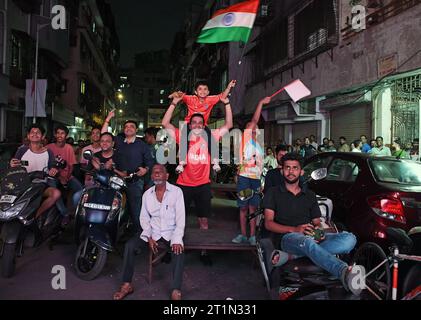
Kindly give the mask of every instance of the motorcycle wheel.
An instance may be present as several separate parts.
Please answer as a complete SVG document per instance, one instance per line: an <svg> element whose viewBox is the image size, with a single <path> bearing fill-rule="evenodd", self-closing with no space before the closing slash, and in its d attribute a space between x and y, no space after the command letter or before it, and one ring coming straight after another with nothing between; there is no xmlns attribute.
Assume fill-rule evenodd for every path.
<svg viewBox="0 0 421 320"><path fill-rule="evenodd" d="M10 244L5 243L4 246L3 250L2 263L1 261L2 267L2 276L6 278L10 278L14 273L15 269L16 253L16 243Z"/></svg>
<svg viewBox="0 0 421 320"><path fill-rule="evenodd" d="M417 264L412 267L405 278L402 291L403 293L403 297L405 297L412 291L417 288L418 290L421 286L421 265ZM416 300L421 300L421 294L419 294L413 299ZM419 290L416 291L419 292Z"/></svg>
<svg viewBox="0 0 421 320"><path fill-rule="evenodd" d="M99 276L103 269L105 265L107 258L107 251L90 241L88 241L85 254L86 255L82 256L83 250L84 250L85 242L80 243L77 250L75 261L75 265L76 273L79 278L83 280L89 281L94 279Z"/></svg>

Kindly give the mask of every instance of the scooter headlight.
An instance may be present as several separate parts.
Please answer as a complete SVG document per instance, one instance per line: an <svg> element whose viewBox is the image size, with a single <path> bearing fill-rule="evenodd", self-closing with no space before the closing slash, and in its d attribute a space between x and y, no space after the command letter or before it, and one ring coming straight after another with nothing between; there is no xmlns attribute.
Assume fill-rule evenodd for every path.
<svg viewBox="0 0 421 320"><path fill-rule="evenodd" d="M10 219L15 217L16 216L26 207L27 203L28 202L22 202L11 206L8 210L4 211L0 210L0 219L6 220L10 220Z"/></svg>
<svg viewBox="0 0 421 320"><path fill-rule="evenodd" d="M110 187L116 190L120 190L121 188L125 186L125 184L124 180L119 177L115 176L114 176L109 179Z"/></svg>

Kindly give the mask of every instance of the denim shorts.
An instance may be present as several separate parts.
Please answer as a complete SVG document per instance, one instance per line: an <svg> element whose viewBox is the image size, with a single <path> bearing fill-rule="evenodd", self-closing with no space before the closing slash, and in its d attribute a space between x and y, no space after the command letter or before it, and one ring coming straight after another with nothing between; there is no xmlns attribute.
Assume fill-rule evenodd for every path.
<svg viewBox="0 0 421 320"><path fill-rule="evenodd" d="M261 184L260 179L253 179L242 176L238 176L237 187L237 192L239 192L246 189L252 189L256 191L258 191L261 186ZM258 207L260 203L260 196L256 193L252 198L246 201L242 201L239 199L237 199L237 204L239 208L243 208L249 206L251 206Z"/></svg>

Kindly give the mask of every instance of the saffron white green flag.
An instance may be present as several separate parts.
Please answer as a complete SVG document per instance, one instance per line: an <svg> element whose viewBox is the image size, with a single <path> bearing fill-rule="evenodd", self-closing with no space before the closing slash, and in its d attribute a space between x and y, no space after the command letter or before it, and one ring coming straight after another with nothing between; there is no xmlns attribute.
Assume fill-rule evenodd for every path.
<svg viewBox="0 0 421 320"><path fill-rule="evenodd" d="M223 9L216 11L212 18L207 22L197 40L198 43L214 43L234 41L241 41L245 43L248 42L259 5L259 0L248 0Z"/></svg>

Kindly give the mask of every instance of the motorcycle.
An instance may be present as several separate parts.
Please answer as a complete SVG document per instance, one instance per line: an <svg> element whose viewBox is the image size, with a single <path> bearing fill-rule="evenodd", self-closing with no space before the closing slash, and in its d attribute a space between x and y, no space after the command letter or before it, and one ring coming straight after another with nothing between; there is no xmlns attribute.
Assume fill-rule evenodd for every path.
<svg viewBox="0 0 421 320"><path fill-rule="evenodd" d="M39 171L28 173L24 167L8 168L4 173L0 185L0 222L2 222L1 234L0 238L2 243L0 252L2 269L2 276L8 278L14 274L16 265L16 257L21 257L24 252L24 247L35 247L39 245L47 239L53 239L59 236L63 229L61 225L62 217L55 205L50 208L37 219L35 217L36 213L42 202L44 190L49 186L56 183L56 179L48 175L46 167L43 171ZM57 158L53 166L58 169L66 167L65 161L57 161Z"/></svg>
<svg viewBox="0 0 421 320"><path fill-rule="evenodd" d="M109 170L92 171L81 169L91 175L96 183L93 187L84 188L79 203L76 210L75 227L75 239L78 246L75 258L75 267L77 276L84 280L94 280L102 271L106 262L108 252L113 251L121 230L123 211L123 193L121 192L126 186L125 178L121 178ZM83 155L86 160L92 160L92 152L88 150ZM133 178L129 175L128 179Z"/></svg>
<svg viewBox="0 0 421 320"><path fill-rule="evenodd" d="M329 295L338 287L342 288L339 280L333 278L325 271L312 263L311 259L305 258L297 258L279 250L276 252L280 254L279 261L275 267L272 263L273 253L275 252L275 248L271 234L264 227L264 209L260 207L256 212L249 215L248 220L257 219L256 223L257 227L256 234L256 246L258 258L268 295L272 298L276 295L277 297L286 296L302 299L311 297L315 299L325 295L326 289ZM321 213L322 226L326 232L339 232L332 220L333 205L331 200L317 195L317 199ZM242 200L251 199L257 192L263 200L263 195L259 190L245 189L237 195ZM313 172L308 180L303 183L307 183L311 180L320 180L325 178L328 172L324 167ZM279 288L280 292L273 292ZM285 289L289 294L285 295Z"/></svg>

